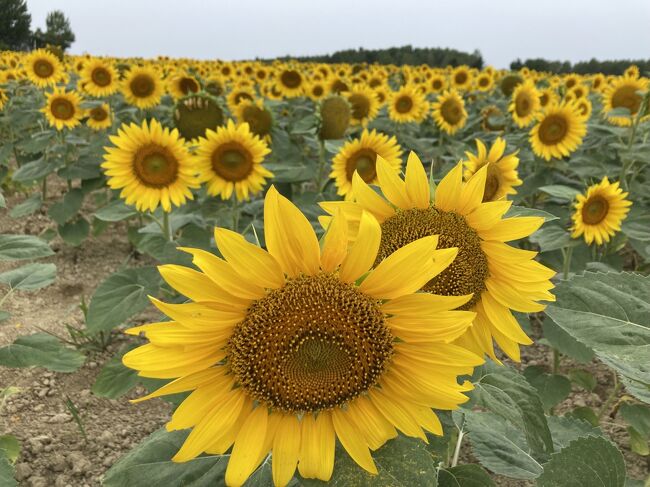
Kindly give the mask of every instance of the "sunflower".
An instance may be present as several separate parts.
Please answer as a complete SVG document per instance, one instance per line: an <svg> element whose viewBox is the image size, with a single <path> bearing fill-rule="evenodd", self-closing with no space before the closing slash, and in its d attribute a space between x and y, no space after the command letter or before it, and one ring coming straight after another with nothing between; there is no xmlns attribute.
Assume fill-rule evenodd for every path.
<svg viewBox="0 0 650 487"><path fill-rule="evenodd" d="M256 135L268 142L270 142L274 119L271 112L266 108L261 100L254 102L247 101L238 105L236 111L236 118L239 123L247 123L252 134Z"/></svg>
<svg viewBox="0 0 650 487"><path fill-rule="evenodd" d="M438 97L438 99L432 105L433 117L439 128L448 134L452 135L462 128L466 123L468 115L465 109L465 104L461 95L457 92L453 90L451 91L446 91Z"/></svg>
<svg viewBox="0 0 650 487"><path fill-rule="evenodd" d="M645 78L636 78L628 76L617 77L603 92L603 110L610 123L620 126L629 126L641 107L643 96L637 92L648 90L648 80ZM629 110L630 115L614 116L608 115L608 113L617 108L625 108Z"/></svg>
<svg viewBox="0 0 650 487"><path fill-rule="evenodd" d="M351 107L347 100L341 96L337 95L329 95L320 102L319 107L320 129L319 135L322 140L342 139L350 124L351 112Z"/></svg>
<svg viewBox="0 0 650 487"><path fill-rule="evenodd" d="M591 82L591 89L594 91L601 92L602 90L606 85L606 79L605 75L601 73L597 73L592 77Z"/></svg>
<svg viewBox="0 0 650 487"><path fill-rule="evenodd" d="M329 78L328 85L328 89L330 93L339 94L350 90L349 81L342 76L337 76L335 75Z"/></svg>
<svg viewBox="0 0 650 487"><path fill-rule="evenodd" d="M575 105L568 103L554 104L550 105L538 115L538 123L531 129L529 139L534 153L548 161L553 157L558 158L566 156L573 152L580 146L587 131L585 120L576 109Z"/></svg>
<svg viewBox="0 0 650 487"><path fill-rule="evenodd" d="M498 106L494 105L489 105L481 110L481 116L482 120L481 124L484 131L488 132L497 131L501 131L505 129L506 122L504 114Z"/></svg>
<svg viewBox="0 0 650 487"><path fill-rule="evenodd" d="M73 128L80 124L80 121L83 116L83 111L80 105L82 100L78 93L74 91L66 91L61 87L57 87L51 92L46 94L46 104L41 110L45 115L50 125L54 127L58 130L62 130L65 128Z"/></svg>
<svg viewBox="0 0 650 487"><path fill-rule="evenodd" d="M104 60L95 58L84 63L81 73L80 81L83 86L83 90L90 95L96 97L105 97L111 95L117 91L119 87L118 75L116 70L112 63Z"/></svg>
<svg viewBox="0 0 650 487"><path fill-rule="evenodd" d="M464 91L468 90L471 86L473 81L472 73L468 66L463 65L457 67L452 71L450 80L450 84L452 88L460 91Z"/></svg>
<svg viewBox="0 0 650 487"><path fill-rule="evenodd" d="M421 122L426 116L428 109L428 104L424 95L413 86L408 84L403 86L398 90L391 93L388 105L388 112L390 119L398 123Z"/></svg>
<svg viewBox="0 0 650 487"><path fill-rule="evenodd" d="M273 174L261 165L264 158L270 151L265 141L252 133L247 122L237 125L230 119L226 125L213 130L208 130L205 136L200 138L196 154L202 181L207 182L207 190L210 195L219 196L224 200L229 199L234 192L238 201L248 200L252 194L256 194L262 190L267 178L272 178Z"/></svg>
<svg viewBox="0 0 650 487"><path fill-rule="evenodd" d="M576 109L581 116L586 120L590 118L592 111L592 104L588 97L584 97L578 99L574 104Z"/></svg>
<svg viewBox="0 0 650 487"><path fill-rule="evenodd" d="M527 81L516 86L513 92L511 102L508 108L512 115L515 124L520 128L524 128L531 124L535 118L536 113L540 108L540 95L532 81Z"/></svg>
<svg viewBox="0 0 650 487"><path fill-rule="evenodd" d="M194 94L180 99L176 104L173 116L175 126L182 137L191 142L198 142L198 138L205 135L207 129L215 129L224 123L224 116L223 111L217 100L211 96L206 94Z"/></svg>
<svg viewBox="0 0 650 487"><path fill-rule="evenodd" d="M53 86L60 82L64 81L67 77L65 68L59 59L52 53L45 49L38 49L25 56L23 63L23 68L28 79L39 88L43 88Z"/></svg>
<svg viewBox="0 0 650 487"><path fill-rule="evenodd" d="M356 125L367 126L368 122L372 120L376 117L379 110L379 102L375 91L366 85L359 84L354 86L351 90L342 94L347 98L351 108L351 125Z"/></svg>
<svg viewBox="0 0 650 487"><path fill-rule="evenodd" d="M632 63L624 72L624 76L635 78L637 78L640 76L640 72L639 67L633 64Z"/></svg>
<svg viewBox="0 0 650 487"><path fill-rule="evenodd" d="M316 80L312 80L306 84L305 91L306 96L311 99L315 101L323 99L327 94L327 88L325 84L321 81Z"/></svg>
<svg viewBox="0 0 650 487"><path fill-rule="evenodd" d="M422 287L423 291L449 296L473 295L471 299L457 309L476 311L477 315L473 325L456 343L482 355L486 353L496 360L493 345L493 339L510 358L520 361L519 345L532 343L511 313L511 309L522 312L539 312L546 307L539 300L554 301L554 296L548 291L554 287L549 279L556 273L533 260L536 253L509 246L505 242L527 237L542 225L543 218L536 217L502 218L512 204L506 200L483 202L488 166L481 168L466 183L462 181L463 164L459 163L444 177L435 190L435 196L431 200L429 180L422 164L415 154L411 153L408 159L405 182L396 174L393 167L381 158L377 158L378 183L383 196L378 195L357 173L352 184L357 203L345 202L321 202L323 209L332 215L339 211L343 213L352 229L356 228L363 210L373 214L381 224L382 233L377 260L377 264L397 250L418 239L430 235L439 235L439 247L459 247L458 256L446 270ZM328 217L321 217L321 223L327 228L330 224Z"/></svg>
<svg viewBox="0 0 650 487"><path fill-rule="evenodd" d="M512 94L517 85L521 84L524 80L520 76L516 74L509 74L500 79L500 88L503 94L507 97L511 97Z"/></svg>
<svg viewBox="0 0 650 487"><path fill-rule="evenodd" d="M107 103L102 103L102 104L86 111L86 115L88 116L86 123L90 128L97 131L112 127L112 116L110 108Z"/></svg>
<svg viewBox="0 0 650 487"><path fill-rule="evenodd" d="M491 91L494 85L494 79L492 75L486 72L482 72L475 80L475 85L478 90L482 92L486 92Z"/></svg>
<svg viewBox="0 0 650 487"><path fill-rule="evenodd" d="M582 236L589 246L595 241L599 245L610 241L617 231L620 231L622 222L626 217L633 202L626 199L628 193L623 191L619 186L619 182L611 183L606 176L600 183L590 186L585 195L577 195L577 200L572 218L573 222L572 237L577 238Z"/></svg>
<svg viewBox="0 0 650 487"><path fill-rule="evenodd" d="M149 121L143 121L141 126L134 123L129 125L123 124L116 135L108 137L114 146L105 148L104 161L101 165L108 177L107 183L110 188L122 190L120 195L128 205L134 204L139 211L155 211L160 204L165 212L171 211L172 205L181 206L189 199L194 199L190 188L198 188L200 184L195 163L178 131L162 127L156 119Z"/></svg>
<svg viewBox="0 0 650 487"><path fill-rule="evenodd" d="M156 106L160 101L163 94L163 83L157 72L150 68L137 66L130 69L126 74L122 84L121 90L127 103L142 109L150 108Z"/></svg>
<svg viewBox="0 0 650 487"><path fill-rule="evenodd" d="M428 81L427 85L429 93L440 93L447 88L447 81L444 75L440 73L434 73Z"/></svg>
<svg viewBox="0 0 650 487"><path fill-rule="evenodd" d="M194 94L200 91L200 85L196 78L186 73L182 72L176 74L170 78L167 84L167 89L174 99L182 98L188 95Z"/></svg>
<svg viewBox="0 0 650 487"><path fill-rule="evenodd" d="M256 96L255 92L252 88L245 86L237 86L230 91L226 99L228 107L233 114L235 112L237 107L240 103L254 101Z"/></svg>
<svg viewBox="0 0 650 487"><path fill-rule="evenodd" d="M380 85L373 88L374 91L377 97L378 102L380 107L383 107L387 102L390 96L390 89L385 85Z"/></svg>
<svg viewBox="0 0 650 487"><path fill-rule="evenodd" d="M366 183L373 184L377 182L376 160L381 157L391 167L394 172L399 172L401 168L401 158L402 151L395 137L389 137L374 130L370 132L364 130L359 138L354 139L345 143L333 159L330 177L334 179L338 194L344 196L348 200L353 199L352 186L353 175L357 173Z"/></svg>
<svg viewBox="0 0 650 487"><path fill-rule="evenodd" d="M468 399L463 393L473 388L468 381L459 386L457 378L483 361L477 356L449 342L464 333L475 314L451 309L470 299L466 295L452 298L414 292L448 267L457 249L435 250L437 236L422 238L396 252L371 271L381 237L379 225L368 213L362 213L357 244L348 247L347 225L341 214L334 218L321 248L312 226L299 209L272 187L265 197L264 212L266 251L246 241L240 234L221 228L215 229L215 240L223 259L200 249L184 248L200 271L176 265L160 266L162 278L192 301L184 304L171 304L152 299L154 305L173 320L130 328L128 334L143 334L150 342L124 355L123 363L145 377L177 379L136 402L168 394L192 391L167 422L167 430L193 429L172 461L186 462L204 453L221 455L231 450L224 478L227 486L241 486L272 451L272 475L274 486L287 486L297 469L303 477L330 480L334 467L336 439L358 465L374 475L378 473L371 453L400 432L426 441L425 430L441 436L443 427L432 409L455 409Z"/></svg>
<svg viewBox="0 0 650 487"><path fill-rule="evenodd" d="M517 168L519 163L518 150L504 156L506 145L506 141L499 136L494 142L488 152L482 141L476 139L477 154L467 151L465 152L467 160L463 162L465 166L464 176L467 181L484 166L488 165L485 186L483 197L483 202L494 201L505 199L509 194L513 195L517 193L514 187L523 184L518 175Z"/></svg>
<svg viewBox="0 0 650 487"><path fill-rule="evenodd" d="M305 79L298 69L291 68L281 69L276 78L277 82L277 87L284 97L291 98L302 96L305 85Z"/></svg>
<svg viewBox="0 0 650 487"><path fill-rule="evenodd" d="M539 91L539 100L540 108L544 108L551 104L556 103L559 101L557 94L553 88L547 87Z"/></svg>

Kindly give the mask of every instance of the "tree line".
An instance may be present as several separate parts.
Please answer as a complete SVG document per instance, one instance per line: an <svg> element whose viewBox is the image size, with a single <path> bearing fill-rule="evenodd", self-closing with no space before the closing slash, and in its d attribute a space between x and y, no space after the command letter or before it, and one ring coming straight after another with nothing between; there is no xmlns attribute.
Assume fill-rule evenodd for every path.
<svg viewBox="0 0 650 487"><path fill-rule="evenodd" d="M71 28L69 20L62 11L55 10L47 14L44 31L38 28L32 32L31 25L32 18L27 8L26 0L0 0L0 50L28 50L48 46L56 46L65 51L75 40L75 36Z"/></svg>
<svg viewBox="0 0 650 487"><path fill-rule="evenodd" d="M538 71L550 72L558 74L567 73L592 74L597 73L603 73L609 75L621 75L632 64L637 65L642 73L650 72L650 59L624 60L605 60L601 61L594 58L588 61L583 61L573 64L568 61L554 61L541 58L534 58L523 61L519 59L512 62L509 67L513 70L518 70L524 67Z"/></svg>

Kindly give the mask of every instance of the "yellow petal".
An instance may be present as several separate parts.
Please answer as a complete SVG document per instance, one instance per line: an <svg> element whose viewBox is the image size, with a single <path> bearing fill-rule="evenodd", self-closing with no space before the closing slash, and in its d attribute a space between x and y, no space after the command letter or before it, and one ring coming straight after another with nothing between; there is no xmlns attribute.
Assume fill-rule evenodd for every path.
<svg viewBox="0 0 650 487"><path fill-rule="evenodd" d="M410 152L407 162L405 177L406 190L412 206L416 208L427 209L430 204L430 189L427 174L420 160L414 152Z"/></svg>
<svg viewBox="0 0 650 487"><path fill-rule="evenodd" d="M456 211L459 205L461 195L462 173L462 163L458 163L440 182L436 188L435 199L435 207L444 211Z"/></svg>
<svg viewBox="0 0 650 487"><path fill-rule="evenodd" d="M497 223L491 228L480 232L480 236L485 240L494 240L504 242L520 239L530 235L542 226L544 219L540 217L517 217L502 220Z"/></svg>
<svg viewBox="0 0 650 487"><path fill-rule="evenodd" d="M348 417L347 413L339 408L336 408L331 411L332 422L339 440L352 459L360 466L372 474L377 474L378 472L368 448L359 431L353 422Z"/></svg>
<svg viewBox="0 0 650 487"><path fill-rule="evenodd" d="M395 171L388 162L384 160L381 156L377 155L376 165L377 175L382 192L389 201L395 206L402 209L408 209L412 206L407 193L405 184L395 172Z"/></svg>
<svg viewBox="0 0 650 487"><path fill-rule="evenodd" d="M397 436L397 432L391 423L381 414L370 400L366 397L359 397L348 404L348 415L353 423L356 425L364 438L370 449L375 450L379 448L388 440Z"/></svg>
<svg viewBox="0 0 650 487"><path fill-rule="evenodd" d="M218 330L228 330L245 318L245 312L241 311L223 311L212 307L204 303L191 303L176 304L166 303L150 297L151 302L162 312L174 320L190 328L201 328L215 331Z"/></svg>
<svg viewBox="0 0 650 487"><path fill-rule="evenodd" d="M354 282L367 272L371 268L375 261L381 240L381 227L375 218L368 212L364 211L362 214L357 239L350 249L340 268L340 277L342 281L347 283Z"/></svg>
<svg viewBox="0 0 650 487"><path fill-rule="evenodd" d="M363 180L355 170L352 182L354 194L357 201L365 210L371 212L377 219L380 223L391 217L395 214L395 210L376 192Z"/></svg>
<svg viewBox="0 0 650 487"><path fill-rule="evenodd" d="M328 272L333 272L343 261L347 254L348 240L347 231L348 225L343 213L339 210L335 215L325 234L323 247L321 255L321 266L323 271Z"/></svg>
<svg viewBox="0 0 650 487"><path fill-rule="evenodd" d="M247 281L256 283L265 288L277 289L285 284L285 278L279 264L269 253L257 246L247 241L244 237L237 233L223 228L215 228L214 234L217 245L221 253L236 272L242 275Z"/></svg>
<svg viewBox="0 0 650 487"><path fill-rule="evenodd" d="M265 406L258 406L249 416L238 433L232 450L226 471L225 478L226 485L235 487L243 485L251 474L255 469L261 456L267 431L268 417L268 413Z"/></svg>
<svg viewBox="0 0 650 487"><path fill-rule="evenodd" d="M166 384L148 395L129 401L135 403L141 402L153 398L165 395L178 393L192 390L203 384L209 383L216 380L225 374L225 369L222 367L214 367L199 371L177 379Z"/></svg>
<svg viewBox="0 0 650 487"><path fill-rule="evenodd" d="M190 299L194 301L213 301L233 306L241 303L241 299L235 297L219 286L206 275L202 273L186 267L177 265L161 265L158 269L163 278L171 287Z"/></svg>
<svg viewBox="0 0 650 487"><path fill-rule="evenodd" d="M458 211L461 215L465 215L471 212L481 204L483 199L486 181L488 165L485 165L470 178L462 187L461 197Z"/></svg>
<svg viewBox="0 0 650 487"><path fill-rule="evenodd" d="M402 317L419 317L425 314L429 315L437 313L441 311L453 310L461 306L466 303L471 299L472 295L456 296L444 296L425 293L418 293L400 297L387 301L382 304L381 308L384 313L395 315Z"/></svg>
<svg viewBox="0 0 650 487"><path fill-rule="evenodd" d="M482 232L495 226L501 219L504 214L510 209L512 202L504 200L482 203L470 213L465 216L467 223L482 236Z"/></svg>
<svg viewBox="0 0 650 487"><path fill-rule="evenodd" d="M296 416L292 414L285 414L280 421L273 443L272 470L272 475L275 486L282 487L289 483L293 476L297 465L300 448L301 434L299 422Z"/></svg>
<svg viewBox="0 0 650 487"><path fill-rule="evenodd" d="M316 474L316 478L325 481L329 481L332 475L334 466L336 437L331 415L331 411L324 411L319 413L316 419L315 432L318 447L317 460L318 462Z"/></svg>
<svg viewBox="0 0 650 487"><path fill-rule="evenodd" d="M418 437L426 441L426 436L416 421L405 409L400 406L396 400L383 393L379 389L375 388L369 392L369 397L373 404L384 416L387 420L406 435L413 437Z"/></svg>
<svg viewBox="0 0 650 487"><path fill-rule="evenodd" d="M304 478L316 478L317 474L319 458L318 460L319 448L318 439L316 433L316 422L313 413L306 413L301 420L301 443L298 467L300 475Z"/></svg>

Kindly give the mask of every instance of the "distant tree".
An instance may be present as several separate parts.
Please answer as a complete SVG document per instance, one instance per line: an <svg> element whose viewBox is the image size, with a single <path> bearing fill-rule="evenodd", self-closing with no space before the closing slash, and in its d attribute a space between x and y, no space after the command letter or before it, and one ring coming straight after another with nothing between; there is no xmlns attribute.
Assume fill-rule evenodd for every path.
<svg viewBox="0 0 650 487"><path fill-rule="evenodd" d="M34 47L43 47L47 45L57 46L64 50L70 47L75 40L75 36L71 29L70 22L62 11L56 10L49 13L46 18L46 28L45 33L38 28L33 36Z"/></svg>
<svg viewBox="0 0 650 487"><path fill-rule="evenodd" d="M0 49L23 50L28 49L30 44L31 36L30 25L31 27L31 15L29 14L25 0L0 0Z"/></svg>

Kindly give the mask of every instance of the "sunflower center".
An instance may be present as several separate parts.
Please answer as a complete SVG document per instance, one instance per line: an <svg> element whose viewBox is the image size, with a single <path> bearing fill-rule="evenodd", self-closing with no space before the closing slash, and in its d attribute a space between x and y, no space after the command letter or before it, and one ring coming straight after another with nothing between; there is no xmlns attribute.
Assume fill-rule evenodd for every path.
<svg viewBox="0 0 650 487"><path fill-rule="evenodd" d="M235 105L237 105L244 101L244 100L248 101L252 101L254 99L253 98L249 93L245 92L240 92L235 95L234 100Z"/></svg>
<svg viewBox="0 0 650 487"><path fill-rule="evenodd" d="M236 326L227 348L230 366L240 385L254 398L272 408L289 413L319 411L342 405L372 388L387 367L393 351L393 338L385 323L385 317L379 307L380 303L358 291L354 286L343 283L333 275L322 273L314 276L302 276L288 280L284 287L272 291L265 297L252 303L243 321Z"/></svg>
<svg viewBox="0 0 650 487"><path fill-rule="evenodd" d="M139 98L145 98L150 96L154 93L155 89L154 81L149 75L143 74L139 74L134 77L129 84L130 90L133 94L135 96Z"/></svg>
<svg viewBox="0 0 650 487"><path fill-rule="evenodd" d="M199 86L197 82L193 78L189 77L183 77L179 83L179 87L181 91L184 95L191 93L195 93L199 91Z"/></svg>
<svg viewBox="0 0 650 487"><path fill-rule="evenodd" d="M324 94L324 90L322 86L318 85L317 85L312 89L312 93L315 97L319 97L323 95Z"/></svg>
<svg viewBox="0 0 650 487"><path fill-rule="evenodd" d="M489 82L489 79L485 77L481 77L480 79L479 77L479 86L484 87L488 86Z"/></svg>
<svg viewBox="0 0 650 487"><path fill-rule="evenodd" d="M236 182L246 179L253 170L253 162L251 154L242 146L236 142L231 142L222 145L215 150L212 155L212 167L216 174L227 181Z"/></svg>
<svg viewBox="0 0 650 487"><path fill-rule="evenodd" d="M466 73L464 71L457 73L455 76L455 80L456 84L461 85L462 85L467 81L468 77L467 73Z"/></svg>
<svg viewBox="0 0 650 487"><path fill-rule="evenodd" d="M302 81L302 77L297 71L293 70L289 70L283 72L281 76L281 80L284 86L292 89L299 87Z"/></svg>
<svg viewBox="0 0 650 487"><path fill-rule="evenodd" d="M214 129L223 124L223 111L214 100L208 97L198 96L191 96L182 100L177 104L174 113L174 122L181 135L187 140L191 140L205 135L207 129Z"/></svg>
<svg viewBox="0 0 650 487"><path fill-rule="evenodd" d="M451 125L455 125L459 123L462 119L462 115L461 108L458 103L454 100L450 99L445 101L441 106L441 114L445 121Z"/></svg>
<svg viewBox="0 0 650 487"><path fill-rule="evenodd" d="M349 90L348 86L346 83L339 79L337 79L332 83L331 88L332 92L339 94L341 93Z"/></svg>
<svg viewBox="0 0 650 487"><path fill-rule="evenodd" d="M436 91L442 90L441 89L443 85L442 80L438 79L434 79L432 83L432 88Z"/></svg>
<svg viewBox="0 0 650 487"><path fill-rule="evenodd" d="M141 147L134 156L134 171L137 177L143 185L153 188L159 188L166 187L176 181L178 174L178 162L176 158L168 149L154 144Z"/></svg>
<svg viewBox="0 0 650 487"><path fill-rule="evenodd" d="M376 152L371 149L361 149L352 156L349 159L346 164L346 174L349 181L351 182L355 169L366 183L370 183L374 181L376 177L376 159L377 155Z"/></svg>
<svg viewBox="0 0 650 487"><path fill-rule="evenodd" d="M614 92L611 103L613 108L623 107L629 109L631 114L633 115L637 113L640 107L642 99L636 92L636 88L632 86L622 86Z"/></svg>
<svg viewBox="0 0 650 487"><path fill-rule="evenodd" d="M595 196L587 200L583 206L582 211L582 218L585 224L595 225L604 220L608 213L609 207L608 201L603 196Z"/></svg>
<svg viewBox="0 0 650 487"><path fill-rule="evenodd" d="M498 194L501 183L500 176L500 172L496 164L492 163L488 163L488 167L487 171L486 182L483 199L483 202L493 201Z"/></svg>
<svg viewBox="0 0 650 487"><path fill-rule="evenodd" d="M96 107L92 109L91 109L89 113L90 117L94 120L98 122L99 122L103 121L107 119L108 115L107 111L102 107Z"/></svg>
<svg viewBox="0 0 650 487"><path fill-rule="evenodd" d="M110 85L111 81L111 75L109 71L102 67L98 67L93 70L91 74L91 78L94 84L100 87L104 87Z"/></svg>
<svg viewBox="0 0 650 487"><path fill-rule="evenodd" d="M395 103L395 108L397 112L402 114L409 113L413 107L413 101L410 96L400 96Z"/></svg>
<svg viewBox="0 0 650 487"><path fill-rule="evenodd" d="M531 105L530 101L527 95L518 96L515 104L516 108L517 115L520 117L525 117L530 113Z"/></svg>
<svg viewBox="0 0 650 487"><path fill-rule="evenodd" d="M557 115L549 115L541 123L538 134L541 141L546 145L553 145L558 143L564 139L568 131L568 125L566 120L563 116Z"/></svg>
<svg viewBox="0 0 650 487"><path fill-rule="evenodd" d="M56 119L63 120L68 120L74 117L75 111L75 107L73 103L68 100L64 98L57 98L52 101L50 106L51 112Z"/></svg>
<svg viewBox="0 0 650 487"><path fill-rule="evenodd" d="M248 123L252 132L257 135L263 137L270 133L272 126L272 115L266 110L251 104L245 107L242 113L244 121Z"/></svg>
<svg viewBox="0 0 650 487"><path fill-rule="evenodd" d="M399 211L381 224L382 234L376 263L380 262L397 250L418 239L432 235L439 235L438 248L458 247L458 255L451 265L425 285L422 290L436 294L457 296L473 293L473 298L459 309L467 310L479 301L481 293L485 290L485 282L488 276L488 260L481 248L481 240L475 230L470 227L462 216L454 212L447 212L431 207L427 209L410 209Z"/></svg>
<svg viewBox="0 0 650 487"><path fill-rule="evenodd" d="M370 110L370 100L365 96L361 94L352 94L348 99L352 107L352 114L353 118L357 120L361 120L369 116Z"/></svg>
<svg viewBox="0 0 650 487"><path fill-rule="evenodd" d="M40 59L34 62L33 68L36 75L42 78L47 78L51 76L54 72L54 67L48 60Z"/></svg>

